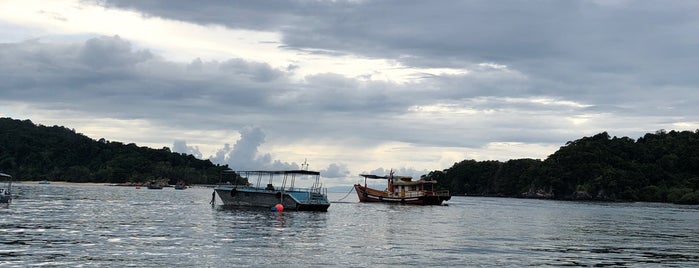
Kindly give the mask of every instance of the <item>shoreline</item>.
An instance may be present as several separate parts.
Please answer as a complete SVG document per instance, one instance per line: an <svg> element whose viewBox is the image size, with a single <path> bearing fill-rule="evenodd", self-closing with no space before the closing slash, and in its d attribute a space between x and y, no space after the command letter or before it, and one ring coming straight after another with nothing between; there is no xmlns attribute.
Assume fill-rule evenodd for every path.
<svg viewBox="0 0 699 268"><path fill-rule="evenodd" d="M22 184L27 184L48 185L58 185L85 186L110 186L114 184L104 183L98 183L88 182L80 183L76 182L56 181L48 181L47 180L48 184L43 184L39 183L42 181L16 181L13 183Z"/></svg>
<svg viewBox="0 0 699 268"><path fill-rule="evenodd" d="M41 184L40 181L28 181L14 181L13 184L17 184L40 185L51 185L74 186L104 186L127 187L141 187L146 188L146 186L144 185L129 184L107 183L83 182L78 182L56 181L48 181L47 180L48 184ZM213 188L208 185L187 185L187 188ZM168 185L164 188L174 188L174 185Z"/></svg>

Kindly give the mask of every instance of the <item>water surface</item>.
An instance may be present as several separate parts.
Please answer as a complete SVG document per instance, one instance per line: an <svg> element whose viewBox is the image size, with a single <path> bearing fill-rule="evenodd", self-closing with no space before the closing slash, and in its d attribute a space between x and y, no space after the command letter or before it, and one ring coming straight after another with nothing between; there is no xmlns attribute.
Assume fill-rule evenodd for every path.
<svg viewBox="0 0 699 268"><path fill-rule="evenodd" d="M500 198L453 197L447 206L414 206L358 203L355 194L331 205L328 212L289 212L277 213L264 209L231 209L209 204L213 189L202 188L150 190L127 187L20 184L15 187L16 198L8 208L0 208L0 267L46 266L91 267L105 266L130 267L215 267L283 265L304 266L473 266L649 266L699 266L699 207L649 203L589 203ZM335 201L345 197L347 193L331 193L329 200Z"/></svg>

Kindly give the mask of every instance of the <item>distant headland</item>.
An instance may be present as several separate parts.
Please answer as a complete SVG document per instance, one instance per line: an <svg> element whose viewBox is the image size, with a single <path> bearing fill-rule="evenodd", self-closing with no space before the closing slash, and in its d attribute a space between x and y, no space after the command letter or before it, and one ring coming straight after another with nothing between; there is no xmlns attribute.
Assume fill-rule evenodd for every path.
<svg viewBox="0 0 699 268"><path fill-rule="evenodd" d="M454 194L469 195L567 200L667 202L685 204L699 204L699 131L669 131L661 130L634 140L628 137L612 137L606 132L568 142L557 151L545 159L517 159L506 161L486 161L464 160L444 170L433 171L425 175L439 181L439 185ZM19 180L42 180L115 184L122 183L141 183L151 180L163 180L173 184L181 180L191 184L213 184L221 181L222 171L228 169L228 165L216 165L208 160L202 160L190 155L173 152L168 148L155 149L101 139L95 140L62 126L47 126L37 125L28 120L18 120L0 117L0 170Z"/></svg>

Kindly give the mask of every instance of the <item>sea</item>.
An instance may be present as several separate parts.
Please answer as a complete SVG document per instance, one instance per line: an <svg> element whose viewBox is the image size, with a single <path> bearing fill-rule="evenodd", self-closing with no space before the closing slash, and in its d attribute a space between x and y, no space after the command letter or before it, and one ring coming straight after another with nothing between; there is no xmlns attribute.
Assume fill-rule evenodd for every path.
<svg viewBox="0 0 699 268"><path fill-rule="evenodd" d="M15 200L8 206L0 208L0 267L294 267L521 267L525 266L574 267L699 267L699 206L692 206L656 203L626 203L580 202L504 198L455 196L443 206L419 206L359 203L355 192L328 193L332 204L327 212L272 211L268 209L222 208L220 199L211 205L212 188L202 188L150 190L146 188L25 183L14 185Z"/></svg>

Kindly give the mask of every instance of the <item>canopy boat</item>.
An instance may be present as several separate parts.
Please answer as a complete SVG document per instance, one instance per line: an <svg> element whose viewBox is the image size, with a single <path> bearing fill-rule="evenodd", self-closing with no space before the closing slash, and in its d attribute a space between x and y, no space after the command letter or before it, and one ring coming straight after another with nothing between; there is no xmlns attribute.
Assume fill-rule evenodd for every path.
<svg viewBox="0 0 699 268"><path fill-rule="evenodd" d="M248 183L241 185L230 184L228 185L218 185L214 189L225 206L237 206L273 208L278 204L282 205L284 210L311 211L326 211L330 205L327 195L327 189L322 187L320 183L320 172L303 170L284 170L280 171L229 171L235 173L237 176L248 179ZM298 188L294 185L296 180L310 181L312 185L307 188ZM276 187L274 183L282 183Z"/></svg>
<svg viewBox="0 0 699 268"><path fill-rule="evenodd" d="M394 176L392 171L389 176L383 176L360 174L364 179L364 185L356 184L354 186L359 198L359 202L373 202L396 203L422 205L440 205L445 201L449 201L451 197L448 190L434 191L434 185L438 182L427 178L423 178L413 181L411 176ZM387 186L386 190L379 190L367 187L367 179L383 179L387 180Z"/></svg>
<svg viewBox="0 0 699 268"><path fill-rule="evenodd" d="M12 197L11 189L12 187L12 177L9 175L4 173L0 173L0 204L7 204L11 203Z"/></svg>

